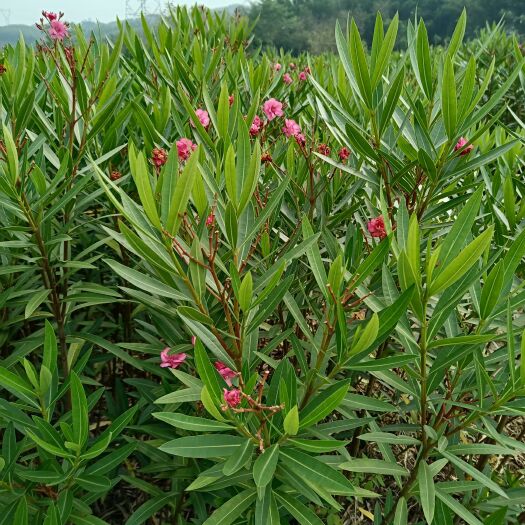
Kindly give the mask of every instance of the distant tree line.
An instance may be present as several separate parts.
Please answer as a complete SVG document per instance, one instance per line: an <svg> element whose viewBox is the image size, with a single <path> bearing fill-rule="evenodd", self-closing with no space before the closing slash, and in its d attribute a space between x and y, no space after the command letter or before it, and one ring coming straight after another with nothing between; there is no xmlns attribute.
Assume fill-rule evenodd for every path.
<svg viewBox="0 0 525 525"><path fill-rule="evenodd" d="M250 6L249 17L259 20L254 31L259 44L275 46L293 52L309 51L315 53L335 49L334 26L337 19L344 25L348 16L354 17L364 38L370 43L374 28L376 13L380 11L385 22L392 18L397 11L405 26L407 20L413 18L416 13L424 19L431 42L438 44L444 42L452 33L456 22L463 8L466 8L468 16L467 37L472 36L487 23L498 22L503 16L506 28L525 35L525 0L499 0L493 2L486 0L287 0L260 0ZM402 46L407 33L400 28L399 42Z"/></svg>

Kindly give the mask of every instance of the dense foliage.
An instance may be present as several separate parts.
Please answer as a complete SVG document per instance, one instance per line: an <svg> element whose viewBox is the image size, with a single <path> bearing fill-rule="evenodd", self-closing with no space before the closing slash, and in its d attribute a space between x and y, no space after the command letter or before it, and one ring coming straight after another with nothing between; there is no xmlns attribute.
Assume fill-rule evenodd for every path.
<svg viewBox="0 0 525 525"><path fill-rule="evenodd" d="M374 31L376 12L380 11L384 19L391 20L398 12L403 30L399 32L397 44L401 49L407 46L406 31L406 22L420 15L425 21L430 42L434 44L443 44L451 37L456 21L465 7L469 15L469 23L467 29L467 37L471 38L488 24L497 23L503 18L507 26L521 35L525 35L525 3L521 0L503 0L496 2L473 0L372 0L363 2L358 0L260 0L251 4L249 12L252 19L258 21L255 31L256 40L265 45L269 45L295 52L309 51L315 53L337 49L333 31L336 20L345 25L349 16L355 20L361 31L364 41L371 43Z"/></svg>
<svg viewBox="0 0 525 525"><path fill-rule="evenodd" d="M4 49L0 63L0 259L0 444L0 524L84 525L160 523L228 525L375 523L496 525L522 523L525 510L523 475L525 390L524 327L525 183L525 61L517 41L497 28L464 45L466 14L462 13L446 48L431 48L423 20L407 26L407 52L393 54L399 24L396 16L386 29L378 15L368 54L354 22L335 31L338 55L289 57L249 50L252 28L247 20L195 9L174 9L155 30L143 19L143 39L129 26L121 26L115 42L86 36L53 13L43 13L40 45L34 50L22 42Z"/></svg>

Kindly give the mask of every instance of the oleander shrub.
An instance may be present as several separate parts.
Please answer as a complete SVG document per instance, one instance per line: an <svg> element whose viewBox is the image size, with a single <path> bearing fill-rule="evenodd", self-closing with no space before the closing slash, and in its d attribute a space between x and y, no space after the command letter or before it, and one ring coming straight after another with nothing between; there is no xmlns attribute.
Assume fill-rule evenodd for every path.
<svg viewBox="0 0 525 525"><path fill-rule="evenodd" d="M167 524L248 525L373 523L378 524L518 524L524 520L525 327L524 306L525 61L517 39L498 25L463 43L467 17L463 12L447 47L430 47L423 20L407 23L407 49L394 52L399 23L397 16L385 25L379 13L369 52L352 19L346 28L336 27L337 55L295 56L251 47L253 28L245 18L195 9L173 8L155 28L143 19L141 35L123 22L113 41L87 34L47 12L39 22L43 40L33 49L22 41L1 51L0 110L3 131L0 146L0 388L0 524L35 525Z"/></svg>

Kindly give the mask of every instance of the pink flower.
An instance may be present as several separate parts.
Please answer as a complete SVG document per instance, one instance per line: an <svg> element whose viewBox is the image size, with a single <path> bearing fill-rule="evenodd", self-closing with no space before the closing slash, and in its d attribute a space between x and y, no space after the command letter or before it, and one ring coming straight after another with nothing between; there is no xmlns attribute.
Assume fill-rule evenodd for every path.
<svg viewBox="0 0 525 525"><path fill-rule="evenodd" d="M293 81L291 77L288 73L285 73L282 78L284 83L288 85L290 85Z"/></svg>
<svg viewBox="0 0 525 525"><path fill-rule="evenodd" d="M469 154L474 148L473 144L469 144L467 147L468 140L466 138L462 137L458 140L458 141L454 148L454 151L463 150L460 152L460 156L464 156ZM466 147L464 148L465 145Z"/></svg>
<svg viewBox="0 0 525 525"><path fill-rule="evenodd" d="M216 369L219 373L221 376L229 386L233 386L231 380L237 376L238 374L223 363L221 361L217 361L214 365Z"/></svg>
<svg viewBox="0 0 525 525"><path fill-rule="evenodd" d="M185 360L187 356L185 353L181 353L169 355L170 347L166 347L160 354L161 358L161 362L160 367L164 368L168 367L174 369L178 368Z"/></svg>
<svg viewBox="0 0 525 525"><path fill-rule="evenodd" d="M280 63L275 63L274 66L274 70L278 72L279 71L280 71L282 67Z"/></svg>
<svg viewBox="0 0 525 525"><path fill-rule="evenodd" d="M307 77L307 73L305 71L301 71L298 77L300 81L306 81Z"/></svg>
<svg viewBox="0 0 525 525"><path fill-rule="evenodd" d="M296 66L293 62L289 64L289 68L292 70L295 70L296 68Z"/></svg>
<svg viewBox="0 0 525 525"><path fill-rule="evenodd" d="M296 141L299 145L304 147L306 143L306 140L303 134L301 133L299 133L295 135L295 139Z"/></svg>
<svg viewBox="0 0 525 525"><path fill-rule="evenodd" d="M296 137L297 135L301 133L301 129L300 127L294 120L290 119L285 119L285 124L283 128L282 129L283 132L288 138L292 136Z"/></svg>
<svg viewBox="0 0 525 525"><path fill-rule="evenodd" d="M234 95L230 95L228 101L229 99L229 106L231 107L233 105L234 101Z"/></svg>
<svg viewBox="0 0 525 525"><path fill-rule="evenodd" d="M67 27L64 23L56 19L51 21L51 27L49 30L49 34L50 38L54 40L58 40L62 41L66 37L68 36L68 31Z"/></svg>
<svg viewBox="0 0 525 525"><path fill-rule="evenodd" d="M241 402L241 393L239 389L234 388L230 390L224 389L223 388L223 393L224 399L228 405L228 406L233 407L233 408L238 406Z"/></svg>
<svg viewBox="0 0 525 525"><path fill-rule="evenodd" d="M383 239L387 236L385 228L383 216L378 216L378 217L370 220L367 225L368 230L372 237Z"/></svg>
<svg viewBox="0 0 525 525"><path fill-rule="evenodd" d="M181 161L187 160L190 156L193 151L197 148L197 145L193 143L190 139L186 138L182 138L176 142L178 156Z"/></svg>
<svg viewBox="0 0 525 525"><path fill-rule="evenodd" d="M215 216L213 212L211 213L210 213L206 219L206 226L212 226L215 222Z"/></svg>
<svg viewBox="0 0 525 525"><path fill-rule="evenodd" d="M164 149L160 148L155 148L152 150L151 159L152 163L158 168L159 168L165 164L166 164L168 156L167 152Z"/></svg>
<svg viewBox="0 0 525 525"><path fill-rule="evenodd" d="M258 115L255 115L249 130L251 136L257 136L260 131L263 125L262 121Z"/></svg>
<svg viewBox="0 0 525 525"><path fill-rule="evenodd" d="M304 71L307 75L311 73L311 70L309 66L306 66L304 69Z"/></svg>
<svg viewBox="0 0 525 525"><path fill-rule="evenodd" d="M192 335L191 338L191 343L194 347L195 346L197 339L195 335Z"/></svg>
<svg viewBox="0 0 525 525"><path fill-rule="evenodd" d="M284 114L282 108L283 104L272 97L271 99L267 100L263 105L263 110L265 114L269 121L273 120L274 118L283 116Z"/></svg>
<svg viewBox="0 0 525 525"><path fill-rule="evenodd" d="M349 157L351 153L349 149L345 147L344 147L340 149L338 153L339 159L343 162L345 162Z"/></svg>
<svg viewBox="0 0 525 525"><path fill-rule="evenodd" d="M318 152L325 156L329 156L331 151L328 145L327 145L323 143L319 145L317 149Z"/></svg>
<svg viewBox="0 0 525 525"><path fill-rule="evenodd" d="M42 15L49 21L51 22L58 19L58 15L57 14L52 12L42 11Z"/></svg>
<svg viewBox="0 0 525 525"><path fill-rule="evenodd" d="M202 126L203 126L206 130L210 123L210 119L207 111L200 109L196 109L195 113ZM193 121L189 121L193 128L194 126L195 128Z"/></svg>

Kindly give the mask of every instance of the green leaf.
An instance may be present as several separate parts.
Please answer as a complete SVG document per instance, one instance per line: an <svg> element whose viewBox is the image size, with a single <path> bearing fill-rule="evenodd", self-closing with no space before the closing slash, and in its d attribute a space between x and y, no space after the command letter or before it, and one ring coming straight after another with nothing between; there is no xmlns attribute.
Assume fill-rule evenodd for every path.
<svg viewBox="0 0 525 525"><path fill-rule="evenodd" d="M261 158L261 150L259 141L255 141L254 150L251 157L249 166L243 182L239 201L238 210L239 215L243 212L252 197L257 185L260 170Z"/></svg>
<svg viewBox="0 0 525 525"><path fill-rule="evenodd" d="M228 86L224 81L221 86L217 115L217 123L218 133L220 137L224 140L226 139L228 131L229 119L229 103Z"/></svg>
<svg viewBox="0 0 525 525"><path fill-rule="evenodd" d="M409 474L405 468L395 463L381 460L369 459L353 459L353 460L345 462L339 465L339 468L353 472L360 472L384 475L398 475L405 476Z"/></svg>
<svg viewBox="0 0 525 525"><path fill-rule="evenodd" d="M504 260L500 260L488 275L482 290L480 302L480 316L484 321L490 315L499 301L504 282Z"/></svg>
<svg viewBox="0 0 525 525"><path fill-rule="evenodd" d="M248 271L243 280L239 289L239 304L243 312L248 312L252 301L253 291L253 282L251 272Z"/></svg>
<svg viewBox="0 0 525 525"><path fill-rule="evenodd" d="M28 525L28 510L26 498L23 495L19 500L16 511L14 517L13 525Z"/></svg>
<svg viewBox="0 0 525 525"><path fill-rule="evenodd" d="M246 438L244 442L241 446L240 449L237 453L230 456L226 461L223 466L222 471L226 476L230 476L238 471L250 462L253 452L255 446L252 440Z"/></svg>
<svg viewBox="0 0 525 525"><path fill-rule="evenodd" d="M161 494L150 499L138 507L128 519L125 523L125 525L140 525L146 523L148 519L169 503L174 501L178 494L177 492L169 492Z"/></svg>
<svg viewBox="0 0 525 525"><path fill-rule="evenodd" d="M417 478L419 486L421 503L426 521L430 525L431 525L434 517L435 507L435 488L433 478L428 465L425 461L421 461L419 465Z"/></svg>
<svg viewBox="0 0 525 525"><path fill-rule="evenodd" d="M471 525L483 525L481 521L480 521L474 516L458 501L447 494L436 488L436 496L458 516L468 524Z"/></svg>
<svg viewBox="0 0 525 525"><path fill-rule="evenodd" d="M491 490L502 496L503 498L507 499L508 497L506 493L497 483L493 481L487 476L465 461L446 451L441 451L441 453L449 462L453 464L469 476L483 484L486 488Z"/></svg>
<svg viewBox="0 0 525 525"><path fill-rule="evenodd" d="M213 513L208 519L204 521L203 525L229 525L235 521L245 510L249 508L255 500L256 494L252 489L248 489L233 497Z"/></svg>
<svg viewBox="0 0 525 525"><path fill-rule="evenodd" d="M289 411L286 415L284 419L284 423L283 424L285 433L290 436L294 436L298 433L299 427L299 414L297 405L294 405Z"/></svg>
<svg viewBox="0 0 525 525"><path fill-rule="evenodd" d="M216 369L212 364L204 347L198 338L194 348L195 360L195 364L200 378L206 387L208 392L215 403L219 405L222 401L223 396L222 391L222 386L224 382L220 377Z"/></svg>
<svg viewBox="0 0 525 525"><path fill-rule="evenodd" d="M306 253L311 269L319 287L326 299L329 299L328 291L326 286L328 279L317 243L313 243L308 246ZM314 235L313 229L307 217L303 216L302 226L303 238L304 240L308 239Z"/></svg>
<svg viewBox="0 0 525 525"><path fill-rule="evenodd" d="M472 195L459 213L443 243L440 250L439 255L441 266L440 271L462 250L478 214L483 194L484 185L480 185L476 192Z"/></svg>
<svg viewBox="0 0 525 525"><path fill-rule="evenodd" d="M142 290L158 296L173 299L179 301L187 301L187 297L180 292L166 284L150 276L128 267L121 264L116 261L109 259L104 260L108 266L119 275L131 284Z"/></svg>
<svg viewBox="0 0 525 525"><path fill-rule="evenodd" d="M396 508L393 524L396 525L408 525L408 512L406 500L402 496L398 502Z"/></svg>
<svg viewBox="0 0 525 525"><path fill-rule="evenodd" d="M38 409L39 405L36 401L36 394L30 384L19 376L0 366L0 386L4 388L26 403Z"/></svg>
<svg viewBox="0 0 525 525"><path fill-rule="evenodd" d="M238 436L208 434L206 435L184 437L172 440L159 447L159 449L169 454L182 457L193 458L207 458L226 457L239 452L241 444L245 444L245 438Z"/></svg>
<svg viewBox="0 0 525 525"><path fill-rule="evenodd" d="M176 236L179 227L190 197L198 171L198 162L200 151L200 145L191 155L177 181L174 193L171 200L171 204L166 225L166 228L172 236Z"/></svg>
<svg viewBox="0 0 525 525"><path fill-rule="evenodd" d="M273 478L279 457L279 444L274 444L263 452L255 461L253 467L253 476L256 486L260 489L265 487L270 483Z"/></svg>
<svg viewBox="0 0 525 525"><path fill-rule="evenodd" d="M346 441L341 441L333 439L328 440L310 439L302 439L297 438L293 439L288 439L286 442L302 450L316 454L321 454L334 451L346 446L349 443Z"/></svg>
<svg viewBox="0 0 525 525"><path fill-rule="evenodd" d="M336 470L307 454L298 450L287 447L280 450L280 458L282 462L293 474L302 478L310 485L315 488L317 487L331 494L354 496L358 495L360 489L354 488L345 476Z"/></svg>
<svg viewBox="0 0 525 525"><path fill-rule="evenodd" d="M418 445L422 443L419 440L410 436L398 435L391 433L378 431L376 432L366 433L359 435L359 439L378 443L382 443L402 445Z"/></svg>
<svg viewBox="0 0 525 525"><path fill-rule="evenodd" d="M489 246L493 233L494 228L492 225L480 235L473 240L461 253L452 260L430 284L429 291L429 295L433 296L441 292L451 286L465 274L479 259L483 253Z"/></svg>
<svg viewBox="0 0 525 525"><path fill-rule="evenodd" d="M350 30L350 55L357 85L359 86L359 91L362 98L369 110L373 108L372 91L372 85L367 62L358 28L354 20L352 18Z"/></svg>
<svg viewBox="0 0 525 525"><path fill-rule="evenodd" d="M315 424L333 412L340 404L344 398L348 390L348 381L342 381L333 384L323 391L307 404L300 414L300 428L307 428Z"/></svg>
<svg viewBox="0 0 525 525"><path fill-rule="evenodd" d="M433 99L433 86L431 62L430 51L427 32L425 25L422 20L418 27L416 43L416 53L419 76L424 93L429 101Z"/></svg>
<svg viewBox="0 0 525 525"><path fill-rule="evenodd" d="M41 304L45 301L49 294L51 290L45 289L39 291L35 293L27 303L25 309L24 316L27 320Z"/></svg>
<svg viewBox="0 0 525 525"><path fill-rule="evenodd" d="M196 432L208 432L233 430L233 427L224 423L204 418L185 415L185 414L165 412L157 412L152 414L156 418L167 423L173 427Z"/></svg>
<svg viewBox="0 0 525 525"><path fill-rule="evenodd" d="M428 346L429 349L438 347L442 347L458 345L472 345L485 344L498 338L498 336L494 334L484 334L480 335L474 335L460 336L432 341Z"/></svg>
<svg viewBox="0 0 525 525"><path fill-rule="evenodd" d="M456 87L453 64L450 57L446 57L445 62L442 82L441 105L445 127L449 140L453 140L455 137L455 132L457 124L457 100Z"/></svg>
<svg viewBox="0 0 525 525"><path fill-rule="evenodd" d="M255 511L255 525L280 525L280 519L277 504L272 489L271 484L265 488L263 497L257 499Z"/></svg>
<svg viewBox="0 0 525 525"><path fill-rule="evenodd" d="M463 40L465 32L467 20L467 16L466 9L464 8L457 22L447 50L447 58L453 59L457 51Z"/></svg>
<svg viewBox="0 0 525 525"><path fill-rule="evenodd" d="M154 402L157 404L166 404L201 401L201 392L202 388L198 387L189 387L191 388L182 389L177 391L171 392L159 398Z"/></svg>
<svg viewBox="0 0 525 525"><path fill-rule="evenodd" d="M379 331L379 318L377 313L374 313L364 329L360 333L358 339L352 347L350 351L350 355L358 354L362 351L369 348L376 339Z"/></svg>
<svg viewBox="0 0 525 525"><path fill-rule="evenodd" d="M372 90L375 89L383 74L390 60L392 51L394 47L398 29L399 17L397 13L396 13L391 22L381 45L373 70L371 83Z"/></svg>
<svg viewBox="0 0 525 525"><path fill-rule="evenodd" d="M19 167L18 154L11 132L7 126L3 123L3 135L7 153L7 162L9 169L10 179L13 186L18 178Z"/></svg>
<svg viewBox="0 0 525 525"><path fill-rule="evenodd" d="M224 163L224 170L226 187L229 199L235 210L237 206L237 186L236 175L235 156L235 152L232 144L227 151Z"/></svg>
<svg viewBox="0 0 525 525"><path fill-rule="evenodd" d="M103 492L108 491L111 487L111 481L107 477L87 474L83 474L76 477L75 480L83 489L92 492Z"/></svg>
<svg viewBox="0 0 525 525"><path fill-rule="evenodd" d="M371 253L365 257L363 261L354 272L356 279L352 286L354 289L358 286L363 283L365 279L373 274L374 270L383 263L389 252L390 246L390 239L386 238L374 247Z"/></svg>
<svg viewBox="0 0 525 525"><path fill-rule="evenodd" d="M159 229L161 229L161 224L157 209L156 204L151 185L149 170L142 152L136 155L134 146L130 142L129 151L129 160L131 172L137 188L142 205L147 216L153 225Z"/></svg>
<svg viewBox="0 0 525 525"><path fill-rule="evenodd" d="M75 442L81 447L85 444L89 435L89 421L87 400L83 386L76 373L73 370L70 374L71 395L72 413L73 430Z"/></svg>
<svg viewBox="0 0 525 525"><path fill-rule="evenodd" d="M298 501L298 499L288 494L275 492L275 494L277 499L296 520L301 525L323 525L323 523L319 517L310 509Z"/></svg>

